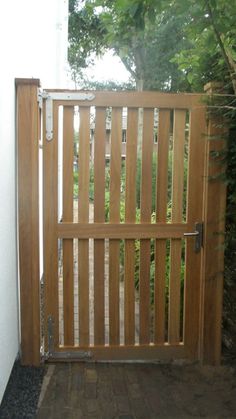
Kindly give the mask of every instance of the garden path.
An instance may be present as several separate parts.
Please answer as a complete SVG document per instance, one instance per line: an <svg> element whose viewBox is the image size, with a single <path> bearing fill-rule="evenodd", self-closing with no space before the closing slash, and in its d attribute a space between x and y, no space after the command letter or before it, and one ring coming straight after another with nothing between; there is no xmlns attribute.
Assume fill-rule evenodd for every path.
<svg viewBox="0 0 236 419"><path fill-rule="evenodd" d="M143 419L172 418L176 419L201 418L217 419L221 418L230 419L235 419L236 403L235 369L227 367L201 367L197 365L180 365L142 364L69 363L65 364L50 365L42 390L38 412L36 419Z"/></svg>

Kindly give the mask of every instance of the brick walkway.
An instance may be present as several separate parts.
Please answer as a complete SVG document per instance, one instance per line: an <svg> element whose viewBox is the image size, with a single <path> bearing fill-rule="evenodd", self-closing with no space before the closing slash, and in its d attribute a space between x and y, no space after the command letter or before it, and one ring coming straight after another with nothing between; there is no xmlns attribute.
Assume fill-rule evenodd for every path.
<svg viewBox="0 0 236 419"><path fill-rule="evenodd" d="M236 418L236 399L235 370L231 368L201 368L197 366L187 366L144 364L89 364L83 363L71 364L50 365L45 381L50 381L47 387L43 386L45 394L38 411L37 419L114 419L143 419L166 418L228 418Z"/></svg>

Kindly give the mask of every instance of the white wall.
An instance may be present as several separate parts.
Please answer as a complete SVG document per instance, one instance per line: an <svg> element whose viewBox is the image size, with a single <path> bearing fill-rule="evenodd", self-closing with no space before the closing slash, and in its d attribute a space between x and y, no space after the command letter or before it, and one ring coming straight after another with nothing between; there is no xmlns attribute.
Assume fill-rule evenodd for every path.
<svg viewBox="0 0 236 419"><path fill-rule="evenodd" d="M16 222L16 162L15 155L16 151L15 132L15 94L14 79L19 77L28 78L39 78L44 88L48 87L52 88L67 87L66 82L67 17L68 0L13 0L9 2L0 2L0 52L1 56L0 77L0 403L13 365L19 349L17 269Z"/></svg>

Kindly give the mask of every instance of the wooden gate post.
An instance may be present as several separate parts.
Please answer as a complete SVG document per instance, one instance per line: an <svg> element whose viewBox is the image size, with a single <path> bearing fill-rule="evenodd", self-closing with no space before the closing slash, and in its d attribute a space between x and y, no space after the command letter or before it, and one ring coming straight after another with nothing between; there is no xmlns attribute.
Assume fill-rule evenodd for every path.
<svg viewBox="0 0 236 419"><path fill-rule="evenodd" d="M220 156L217 163L216 152L222 151L226 145L223 137L227 134L227 130L222 126L223 122L223 118L218 118L210 116L208 120L208 127L206 145L206 157L204 185L204 205L203 210L204 232L203 256L202 271L202 288L203 292L202 297L202 338L200 351L201 355L201 361L206 364L216 365L220 364L221 358L221 339L222 317L223 287L224 255L224 240L225 220L226 198L226 185L218 176L225 171L225 167L220 164ZM206 94L213 94L215 90L215 83L208 83L205 87Z"/></svg>
<svg viewBox="0 0 236 419"><path fill-rule="evenodd" d="M19 254L20 296L21 340L21 361L23 365L32 365L36 366L40 364L40 314L39 291L39 179L38 168L39 152L38 154L40 125L39 114L39 108L37 100L37 90L39 86L39 79L16 79L17 109L17 151L18 155L17 159L18 165L17 169L18 185L18 222Z"/></svg>

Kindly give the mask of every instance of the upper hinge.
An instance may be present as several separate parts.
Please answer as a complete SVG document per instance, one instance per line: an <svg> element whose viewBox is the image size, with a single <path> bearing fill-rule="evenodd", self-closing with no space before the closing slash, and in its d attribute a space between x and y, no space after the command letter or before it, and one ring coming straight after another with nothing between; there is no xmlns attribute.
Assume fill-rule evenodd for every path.
<svg viewBox="0 0 236 419"><path fill-rule="evenodd" d="M50 142L53 138L53 100L70 101L92 101L96 96L92 93L88 93L66 92L47 92L39 88L38 91L38 99L39 107L42 109L44 99L46 102L45 116L46 122L46 140Z"/></svg>
<svg viewBox="0 0 236 419"><path fill-rule="evenodd" d="M43 99L47 99L49 95L47 92L40 88L36 89L38 90L37 95L37 100L39 104L40 109L42 109L43 101Z"/></svg>
<svg viewBox="0 0 236 419"><path fill-rule="evenodd" d="M47 101L46 102L46 107L45 111L46 115L46 138L49 142L50 141L53 139L53 99L51 95L47 92L39 88L38 91L38 100L39 106L42 110L43 104L43 100Z"/></svg>

